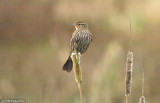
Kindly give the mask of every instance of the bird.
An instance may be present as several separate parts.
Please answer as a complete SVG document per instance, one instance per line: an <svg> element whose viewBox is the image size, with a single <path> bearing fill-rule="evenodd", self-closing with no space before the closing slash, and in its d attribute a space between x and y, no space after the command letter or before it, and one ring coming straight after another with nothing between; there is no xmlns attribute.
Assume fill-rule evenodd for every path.
<svg viewBox="0 0 160 103"><path fill-rule="evenodd" d="M79 21L77 22L76 22L72 24L75 28L75 30L72 34L72 37L70 41L70 46L71 48L68 59L67 60L63 66L63 68L62 68L64 71L71 72L73 67L73 62L71 58L72 53L75 51L77 52L75 53L80 53L82 55L88 48L92 40L92 35L89 29L88 28L88 24L85 22Z"/></svg>

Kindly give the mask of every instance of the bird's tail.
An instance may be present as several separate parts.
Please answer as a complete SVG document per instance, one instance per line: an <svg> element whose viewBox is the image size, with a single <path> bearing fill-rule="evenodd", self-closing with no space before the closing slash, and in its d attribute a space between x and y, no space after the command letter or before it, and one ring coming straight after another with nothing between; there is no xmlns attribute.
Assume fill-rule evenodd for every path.
<svg viewBox="0 0 160 103"><path fill-rule="evenodd" d="M69 56L67 61L66 62L63 66L63 70L68 72L72 71L73 63L71 57Z"/></svg>

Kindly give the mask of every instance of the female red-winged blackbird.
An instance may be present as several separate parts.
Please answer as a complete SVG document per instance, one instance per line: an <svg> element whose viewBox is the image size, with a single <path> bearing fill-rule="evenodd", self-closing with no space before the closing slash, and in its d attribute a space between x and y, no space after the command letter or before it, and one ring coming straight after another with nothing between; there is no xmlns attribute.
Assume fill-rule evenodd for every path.
<svg viewBox="0 0 160 103"><path fill-rule="evenodd" d="M63 67L63 70L69 72L72 70L73 64L71 57L70 57L73 51L77 51L75 52L82 54L86 51L89 46L91 41L92 41L92 35L88 28L88 27L87 23L83 22L77 22L72 25L74 25L76 30L73 32L70 44L71 45L71 49L70 54L67 61L66 62Z"/></svg>

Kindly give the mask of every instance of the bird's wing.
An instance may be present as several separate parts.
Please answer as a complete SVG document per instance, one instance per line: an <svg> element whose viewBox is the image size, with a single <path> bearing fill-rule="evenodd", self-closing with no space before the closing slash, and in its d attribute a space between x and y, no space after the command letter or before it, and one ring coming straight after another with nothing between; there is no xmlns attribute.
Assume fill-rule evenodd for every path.
<svg viewBox="0 0 160 103"><path fill-rule="evenodd" d="M72 37L70 43L71 47L71 51L75 50L80 42L80 40L79 35L80 37L80 32L77 30L75 30L72 35Z"/></svg>

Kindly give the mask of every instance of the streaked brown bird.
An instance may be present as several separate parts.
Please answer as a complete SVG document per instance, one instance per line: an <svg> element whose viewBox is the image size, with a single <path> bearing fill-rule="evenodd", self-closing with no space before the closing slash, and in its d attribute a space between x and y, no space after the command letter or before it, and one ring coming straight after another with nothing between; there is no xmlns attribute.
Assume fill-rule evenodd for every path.
<svg viewBox="0 0 160 103"><path fill-rule="evenodd" d="M63 70L68 72L72 71L73 63L71 57L72 52L75 51L78 53L82 54L86 51L89 46L91 41L92 41L92 35L89 29L88 30L88 26L87 23L83 22L76 22L72 25L74 26L76 30L73 32L72 37L70 43L71 49L68 59L64 65L63 66Z"/></svg>

